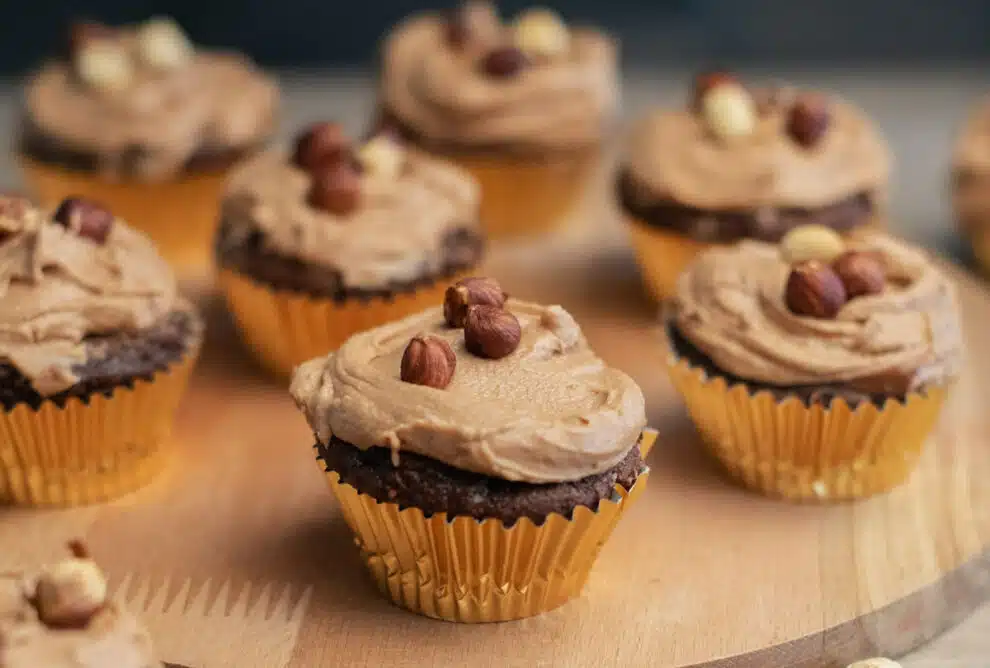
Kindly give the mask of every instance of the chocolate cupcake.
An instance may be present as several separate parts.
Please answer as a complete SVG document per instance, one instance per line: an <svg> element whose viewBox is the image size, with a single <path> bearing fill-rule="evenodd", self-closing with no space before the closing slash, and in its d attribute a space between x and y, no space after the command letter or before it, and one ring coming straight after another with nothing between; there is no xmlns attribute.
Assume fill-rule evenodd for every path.
<svg viewBox="0 0 990 668"><path fill-rule="evenodd" d="M990 271L990 101L984 100L976 107L964 124L957 137L952 158L952 191L954 207L960 231L971 245L974 256L984 270Z"/></svg>
<svg viewBox="0 0 990 668"><path fill-rule="evenodd" d="M752 241L708 250L693 262L681 279L667 312L671 376L708 446L734 477L765 494L799 500L829 501L864 497L887 490L903 482L913 470L946 396L962 366L964 347L955 289L922 252L875 232L847 242L825 228L796 228L778 245Z"/></svg>
<svg viewBox="0 0 990 668"><path fill-rule="evenodd" d="M297 364L335 349L353 333L408 315L440 300L448 284L480 263L484 246L477 219L477 184L466 171L404 145L392 136L379 134L355 148L335 123L319 123L299 136L294 152L270 151L249 161L233 175L226 194L216 248L220 277L229 305L249 345L267 367L280 374L289 374Z"/></svg>
<svg viewBox="0 0 990 668"><path fill-rule="evenodd" d="M139 25L116 28L94 23L75 23L67 37L66 55L44 65L26 84L24 115L18 149L28 183L47 206L55 206L65 197L79 195L100 201L153 238L167 260L187 272L207 270L223 181L232 163L262 147L274 130L278 94L275 84L243 56L196 49L174 21L158 18Z"/></svg>
<svg viewBox="0 0 990 668"><path fill-rule="evenodd" d="M509 25L503 24L492 5L484 2L469 2L447 14L429 13L412 17L398 25L385 40L382 51L380 97L383 119L424 149L449 158L471 171L482 185L481 218L490 237L537 233L565 220L578 203L600 161L600 149L618 108L617 49L610 38L596 29L569 27L550 9L532 9L521 14Z"/></svg>
<svg viewBox="0 0 990 668"><path fill-rule="evenodd" d="M335 354L306 362L295 372L290 391L315 433L317 455L361 548L363 558L383 592L397 604L424 615L461 622L500 621L530 616L552 609L580 593L599 550L620 515L643 488L647 472L641 456L653 439L645 433L644 395L628 376L605 365L590 349L577 324L564 309L508 300L493 279L471 278L449 289L446 304L352 337Z"/></svg>
<svg viewBox="0 0 990 668"><path fill-rule="evenodd" d="M691 106L683 110L658 110L640 121L631 134L626 158L618 176L618 197L629 221L629 227L646 283L657 299L673 295L680 272L698 252L713 245L728 244L746 238L776 242L792 228L813 223L845 234L879 223L885 202L890 161L887 147L867 118L851 104L818 93L779 89L758 89L750 92L728 74L712 73L698 77Z"/></svg>
<svg viewBox="0 0 990 668"><path fill-rule="evenodd" d="M22 199L0 197L0 325L0 503L35 505L72 505L107 500L140 487L160 470L172 419L202 338L202 321L189 304L177 296L175 277L149 241L96 203L81 199L66 200L52 216Z"/></svg>
<svg viewBox="0 0 990 668"><path fill-rule="evenodd" d="M162 668L162 663L155 658L151 637L144 625L120 604L109 597L106 577L80 544L72 543L73 556L36 573L0 573L0 668Z"/></svg>

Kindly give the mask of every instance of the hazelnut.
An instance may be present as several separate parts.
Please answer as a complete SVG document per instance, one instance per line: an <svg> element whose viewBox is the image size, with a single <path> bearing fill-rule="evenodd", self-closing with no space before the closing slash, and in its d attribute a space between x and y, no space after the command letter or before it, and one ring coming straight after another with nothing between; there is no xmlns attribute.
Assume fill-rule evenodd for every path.
<svg viewBox="0 0 990 668"><path fill-rule="evenodd" d="M732 74L726 71L707 71L699 74L695 77L691 103L691 108L697 112L701 112L702 108L702 101L709 91L721 85L728 84L738 85L738 81Z"/></svg>
<svg viewBox="0 0 990 668"><path fill-rule="evenodd" d="M315 207L342 216L350 213L357 208L359 202L361 190L360 177L356 168L350 161L342 161L336 163L325 165L313 172L311 185L308 198L309 203Z"/></svg>
<svg viewBox="0 0 990 668"><path fill-rule="evenodd" d="M820 95L805 94L798 97L791 106L788 113L786 129L788 134L796 143L805 148L811 148L821 140L827 131L830 123L830 117L828 105L826 99Z"/></svg>
<svg viewBox="0 0 990 668"><path fill-rule="evenodd" d="M69 197L62 201L53 217L54 221L81 236L100 244L104 243L109 235L115 221L114 215L101 204L81 197Z"/></svg>
<svg viewBox="0 0 990 668"><path fill-rule="evenodd" d="M456 368L456 355L447 341L437 336L421 334L411 339L402 356L400 371L400 378L404 382L431 387L437 389L445 389L451 381Z"/></svg>
<svg viewBox="0 0 990 668"><path fill-rule="evenodd" d="M89 40L75 54L75 69L81 81L89 87L108 92L119 92L129 87L134 77L133 64L129 54L123 45L114 40L106 39Z"/></svg>
<svg viewBox="0 0 990 668"><path fill-rule="evenodd" d="M372 138L368 141L358 150L357 159L364 171L379 178L388 179L396 179L402 171L405 161L405 153L402 147L392 138L384 134Z"/></svg>
<svg viewBox="0 0 990 668"><path fill-rule="evenodd" d="M845 243L841 236L831 228L820 225L804 225L793 228L787 232L781 240L779 246L783 259L790 264L794 264L810 260L816 260L827 263L831 262L845 251Z"/></svg>
<svg viewBox="0 0 990 668"><path fill-rule="evenodd" d="M73 60L76 54L86 45L90 42L103 39L108 40L117 37L117 31L113 28L100 22L88 20L78 20L71 23L68 32L68 57Z"/></svg>
<svg viewBox="0 0 990 668"><path fill-rule="evenodd" d="M483 71L494 78L509 78L523 70L529 63L527 56L518 48L514 46L497 47L489 52L481 61Z"/></svg>
<svg viewBox="0 0 990 668"><path fill-rule="evenodd" d="M449 326L457 328L464 326L468 308L474 305L484 305L502 308L506 300L507 295L495 279L484 277L472 277L461 280L447 288L443 307L444 318Z"/></svg>
<svg viewBox="0 0 990 668"><path fill-rule="evenodd" d="M844 285L848 298L851 299L862 296L879 294L884 290L886 279L884 268L880 260L871 253L856 251L847 251L834 260L832 267Z"/></svg>
<svg viewBox="0 0 990 668"><path fill-rule="evenodd" d="M470 17L467 9L464 5L460 5L446 12L444 23L444 35L447 42L450 46L459 49L464 47L470 39L471 33Z"/></svg>
<svg viewBox="0 0 990 668"><path fill-rule="evenodd" d="M477 356L492 359L500 359L512 353L519 345L521 338L521 327L519 321L513 314L498 307L487 305L474 305L468 307L464 325L465 344L468 351Z"/></svg>
<svg viewBox="0 0 990 668"><path fill-rule="evenodd" d="M888 658L880 657L874 657L849 664L846 668L902 668L901 664Z"/></svg>
<svg viewBox="0 0 990 668"><path fill-rule="evenodd" d="M729 141L750 135L755 131L757 116L754 101L746 89L736 83L724 83L710 89L702 98L702 114L709 128L715 136L724 141Z"/></svg>
<svg viewBox="0 0 990 668"><path fill-rule="evenodd" d="M798 264L792 268L785 287L785 300L789 309L798 315L824 319L834 318L845 304L847 300L844 286L838 275L828 264L816 260L812 260Z"/></svg>
<svg viewBox="0 0 990 668"><path fill-rule="evenodd" d="M170 70L178 68L190 62L194 54L194 47L181 27L172 18L161 17L151 19L140 28L137 35L138 52L144 62L155 69L164 70Z"/></svg>
<svg viewBox="0 0 990 668"><path fill-rule="evenodd" d="M43 623L54 628L84 628L106 603L108 598L108 586L105 576L86 551L78 542L69 545L74 556L60 562L40 575L35 588L34 604Z"/></svg>
<svg viewBox="0 0 990 668"><path fill-rule="evenodd" d="M513 25L513 42L525 55L534 60L550 60L559 58L567 54L570 49L570 31L558 14L551 9L543 8L533 8L524 12L517 17Z"/></svg>
<svg viewBox="0 0 990 668"><path fill-rule="evenodd" d="M341 125L331 122L320 122L312 125L297 136L292 162L304 170L314 170L325 164L342 161L350 152L351 144Z"/></svg>

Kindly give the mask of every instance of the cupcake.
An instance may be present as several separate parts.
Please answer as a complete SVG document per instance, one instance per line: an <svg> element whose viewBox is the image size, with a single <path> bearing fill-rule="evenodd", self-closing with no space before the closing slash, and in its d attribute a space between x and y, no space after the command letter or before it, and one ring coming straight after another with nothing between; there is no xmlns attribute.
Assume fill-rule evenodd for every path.
<svg viewBox="0 0 990 668"><path fill-rule="evenodd" d="M406 146L388 134L377 135L354 148L337 124L320 122L299 135L292 153L273 150L251 159L233 174L224 201L216 251L221 283L231 310L249 346L271 371L287 376L297 364L335 349L355 332L389 322L439 302L448 284L479 264L484 246L477 219L477 184L466 171Z"/></svg>
<svg viewBox="0 0 990 668"><path fill-rule="evenodd" d="M155 18L141 25L116 28L86 22L72 26L65 57L47 63L27 82L19 151L27 182L44 204L54 207L66 196L82 196L105 203L117 214L153 238L167 260L189 274L207 270L223 182L231 164L262 146L274 130L278 92L274 83L243 56L197 50L174 21Z"/></svg>
<svg viewBox="0 0 990 668"><path fill-rule="evenodd" d="M192 307L176 295L176 278L148 240L95 202L77 198L64 201L53 216L18 198L0 198L0 428L0 505L73 505L109 500L144 485L161 469L172 419L202 338L202 323Z"/></svg>
<svg viewBox="0 0 990 668"><path fill-rule="evenodd" d="M698 77L693 103L687 109L657 111L638 122L631 135L626 160L618 175L618 196L630 224L629 230L648 287L659 300L674 295L679 274L697 253L714 245L727 244L746 238L775 242L793 227L815 223L845 234L878 222L884 207L890 161L886 145L863 114L847 103L817 93L771 89L748 91L727 74L717 73Z"/></svg>
<svg viewBox="0 0 990 668"><path fill-rule="evenodd" d="M535 615L557 607L580 593L598 552L621 514L643 489L647 473L641 453L653 440L641 437L645 424L644 398L636 383L595 356L572 317L562 308L508 300L493 279L472 278L450 288L443 305L352 337L334 354L304 363L294 374L290 391L315 433L317 457L356 537L364 560L381 590L396 604L423 615L459 622L503 621Z"/></svg>
<svg viewBox="0 0 990 668"><path fill-rule="evenodd" d="M953 202L958 223L961 231L971 245L975 258L985 270L990 270L990 103L984 101L971 114L957 137L952 160L952 180Z"/></svg>
<svg viewBox="0 0 990 668"><path fill-rule="evenodd" d="M594 29L569 27L549 9L533 9L521 14L505 26L490 3L470 2L447 14L423 14L404 21L387 37L383 45L380 96L382 121L394 126L406 137L428 151L451 158L472 172L482 186L481 218L490 237L537 233L565 220L574 209L599 164L604 137L617 112L618 95L616 46L608 36Z"/></svg>
<svg viewBox="0 0 990 668"><path fill-rule="evenodd" d="M834 501L860 498L888 490L907 480L917 462L947 394L962 366L964 353L958 307L952 283L920 251L876 232L846 242L825 227L797 227L778 245L752 241L706 250L681 277L667 312L670 374L706 444L734 478L768 495L796 500Z"/></svg>
<svg viewBox="0 0 990 668"><path fill-rule="evenodd" d="M150 634L142 623L109 597L106 577L81 544L71 543L73 556L36 573L0 573L0 668L162 668L163 664L155 658Z"/></svg>

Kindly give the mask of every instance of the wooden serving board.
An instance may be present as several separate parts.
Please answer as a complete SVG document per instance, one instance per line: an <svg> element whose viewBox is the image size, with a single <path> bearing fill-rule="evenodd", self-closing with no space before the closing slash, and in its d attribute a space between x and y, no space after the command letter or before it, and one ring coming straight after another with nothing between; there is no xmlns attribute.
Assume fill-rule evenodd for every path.
<svg viewBox="0 0 990 668"><path fill-rule="evenodd" d="M611 363L631 373L647 393L650 421L661 433L649 460L652 472L648 488L605 547L583 597L543 617L503 624L472 626L433 621L396 609L382 598L366 576L349 533L311 453L312 437L281 384L263 375L240 347L219 298L200 295L211 326L206 348L176 428L176 456L164 478L134 496L106 506L56 512L0 510L0 569L26 567L58 557L65 539L82 535L108 570L119 594L148 620L163 659L195 668L297 668L321 666L700 666L728 668L826 668L876 654L896 656L914 648L965 616L990 594L990 441L980 404L990 392L988 355L976 354L916 474L907 485L880 499L840 506L800 506L767 500L732 485L703 451L665 375L655 307L643 295L632 256L618 224L577 227L552 239L492 249L488 270L518 297L565 304L583 324L592 344ZM990 298L979 284L958 272L969 340L977 347L990 336Z"/></svg>

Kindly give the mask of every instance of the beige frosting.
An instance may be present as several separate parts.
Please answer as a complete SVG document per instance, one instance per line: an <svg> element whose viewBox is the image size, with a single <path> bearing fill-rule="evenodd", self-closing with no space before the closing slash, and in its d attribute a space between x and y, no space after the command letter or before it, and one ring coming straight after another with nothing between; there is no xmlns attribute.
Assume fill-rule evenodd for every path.
<svg viewBox="0 0 990 668"><path fill-rule="evenodd" d="M28 601L34 586L28 579L12 575L0 575L0 668L161 668L162 664L154 658L151 638L146 629L117 603L110 603L94 617L84 630L57 630L48 627L40 621L36 610Z"/></svg>
<svg viewBox="0 0 990 668"><path fill-rule="evenodd" d="M473 38L464 49L453 48L446 41L443 18L434 14L416 16L400 24L384 42L381 93L385 106L403 122L430 142L466 147L479 146L514 147L536 149L576 149L599 144L618 104L617 59L615 44L604 34L588 29L572 29L570 53L560 59L535 64L509 78L494 78L481 71L479 60L492 47L509 42L508 31L489 5L474 3L472 11Z"/></svg>
<svg viewBox="0 0 990 668"><path fill-rule="evenodd" d="M626 374L609 367L591 351L574 319L559 306L546 307L510 299L506 307L521 321L522 339L515 352L500 360L481 359L465 351L463 330L446 327L440 307L354 336L330 357L314 359L297 368L289 389L321 443L335 436L360 448L383 446L418 453L457 468L506 479L541 483L574 480L603 471L617 464L637 442L646 421L643 394ZM456 355L456 369L451 382L443 391L400 381L400 359L411 338L422 331L447 339Z"/></svg>
<svg viewBox="0 0 990 668"><path fill-rule="evenodd" d="M818 208L863 192L876 193L885 191L890 169L890 156L886 144L866 117L850 104L835 99L831 101L831 125L820 142L810 149L802 147L785 132L787 105L774 106L761 116L752 135L727 141L715 137L700 114L685 109L657 111L643 119L635 126L628 143L628 170L634 182L656 200L673 200L681 204L702 209L738 209L749 210L766 207Z"/></svg>
<svg viewBox="0 0 990 668"><path fill-rule="evenodd" d="M99 169L108 177L121 175L123 161L136 146L146 152L137 165L137 177L150 180L163 179L178 173L198 151L248 148L266 139L274 130L279 93L274 81L256 69L248 59L237 55L199 51L191 62L172 71L162 72L143 65L135 58L135 80L124 90L109 93L79 83L69 63L55 62L45 65L28 83L26 93L26 112L31 122L44 134L55 138L69 146L95 154L100 162ZM120 38L131 50L136 49L134 29L122 29Z"/></svg>
<svg viewBox="0 0 990 668"><path fill-rule="evenodd" d="M105 243L98 244L54 223L46 212L28 207L22 216L0 216L0 231L4 232L0 246L0 358L18 368L41 395L52 395L78 382L71 368L85 361L84 338L89 335L126 331L137 331L149 327L174 308L177 300L175 276L148 239L119 220L114 225Z"/></svg>
<svg viewBox="0 0 990 668"><path fill-rule="evenodd" d="M232 177L227 192L225 217L235 236L250 234L255 228L263 232L265 243L279 253L340 271L344 285L359 288L383 288L391 281L407 281L442 269L444 237L455 228L473 228L478 226L478 186L469 174L451 164L412 150L406 151L404 167L397 178L366 172L362 175L360 203L354 212L340 215L313 207L306 201L312 178L309 173L290 163L284 152L272 150L247 161Z"/></svg>
<svg viewBox="0 0 990 668"><path fill-rule="evenodd" d="M907 390L948 382L959 373L963 358L963 339L954 287L923 253L883 235L870 235L850 244L850 249L880 251L887 275L887 287L881 294L850 299L833 320L799 316L790 311L784 301L785 285L791 267L782 260L777 246L750 241L709 251L696 260L681 278L673 308L674 320L680 333L725 371L741 378L781 386L847 383L868 392L887 385L891 379L902 378Z"/></svg>

